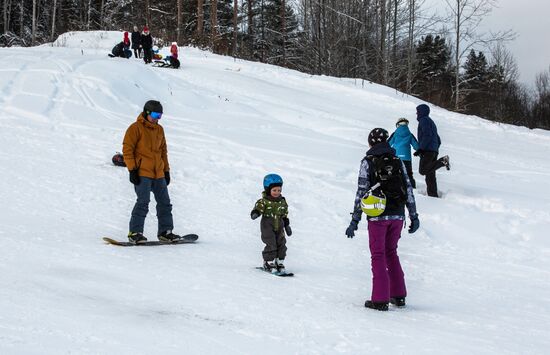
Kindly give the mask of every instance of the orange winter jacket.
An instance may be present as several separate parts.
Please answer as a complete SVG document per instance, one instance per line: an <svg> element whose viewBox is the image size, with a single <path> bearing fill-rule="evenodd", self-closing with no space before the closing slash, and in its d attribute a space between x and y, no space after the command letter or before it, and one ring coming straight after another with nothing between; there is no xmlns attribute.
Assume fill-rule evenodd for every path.
<svg viewBox="0 0 550 355"><path fill-rule="evenodd" d="M135 122L127 129L123 142L123 152L124 160L129 171L139 168L139 176L155 179L164 178L164 171L169 171L169 166L167 154L167 147L163 127L157 123L152 123L148 121L140 114Z"/></svg>

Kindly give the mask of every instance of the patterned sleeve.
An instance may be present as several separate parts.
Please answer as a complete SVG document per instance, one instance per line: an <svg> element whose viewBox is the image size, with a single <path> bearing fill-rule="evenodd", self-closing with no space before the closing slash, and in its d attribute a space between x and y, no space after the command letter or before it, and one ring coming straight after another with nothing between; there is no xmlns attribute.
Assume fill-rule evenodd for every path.
<svg viewBox="0 0 550 355"><path fill-rule="evenodd" d="M265 211L265 204L263 199L264 198L260 199L255 203L254 209L258 211L263 215Z"/></svg>
<svg viewBox="0 0 550 355"><path fill-rule="evenodd" d="M408 176L406 172L405 164L401 161L403 177L407 187L407 198L406 205L409 212L409 218L413 218L418 216L416 209L416 205L413 190L412 185Z"/></svg>
<svg viewBox="0 0 550 355"><path fill-rule="evenodd" d="M367 159L363 159L360 166L358 180L358 186L355 198L354 205L354 209L352 215L353 220L360 221L361 219L362 211L360 207L360 202L368 190L370 186L369 175L369 167Z"/></svg>

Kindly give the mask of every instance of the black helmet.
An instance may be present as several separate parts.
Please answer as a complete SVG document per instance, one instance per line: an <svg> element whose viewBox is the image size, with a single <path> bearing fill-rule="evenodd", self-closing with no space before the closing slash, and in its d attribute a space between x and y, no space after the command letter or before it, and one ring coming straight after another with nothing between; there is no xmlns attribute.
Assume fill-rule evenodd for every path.
<svg viewBox="0 0 550 355"><path fill-rule="evenodd" d="M368 142L370 146L374 146L377 144L381 143L386 142L389 136L388 132L384 129L382 128L374 128L369 134L368 138Z"/></svg>
<svg viewBox="0 0 550 355"><path fill-rule="evenodd" d="M144 115L145 117L152 112L156 112L163 113L163 108L160 102L155 100L150 100L146 102L143 109Z"/></svg>
<svg viewBox="0 0 550 355"><path fill-rule="evenodd" d="M396 123L396 127L397 127L401 125L408 125L409 123L409 121L405 118L399 118L397 122Z"/></svg>

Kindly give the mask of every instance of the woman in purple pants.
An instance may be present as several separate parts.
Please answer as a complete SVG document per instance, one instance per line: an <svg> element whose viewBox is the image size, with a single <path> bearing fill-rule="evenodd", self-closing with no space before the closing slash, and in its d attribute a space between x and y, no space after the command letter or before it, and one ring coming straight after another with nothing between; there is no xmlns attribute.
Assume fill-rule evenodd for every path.
<svg viewBox="0 0 550 355"><path fill-rule="evenodd" d="M398 243L405 218L405 206L407 207L411 221L408 233L413 233L418 229L420 224L416 208L413 190L404 165L395 154L395 150L387 143L388 132L381 128L375 128L370 133L368 139L370 148L361 162L358 181L358 185L352 217L350 224L346 231L347 238L353 238L362 214L361 201L370 188L378 183L382 185L378 188L386 195L386 205L383 213L377 216L367 216L369 237L369 246L371 254L372 282L372 292L371 299L365 302L365 307L382 311L387 311L389 302L399 307L404 307L407 294L403 271L401 267L397 251Z"/></svg>

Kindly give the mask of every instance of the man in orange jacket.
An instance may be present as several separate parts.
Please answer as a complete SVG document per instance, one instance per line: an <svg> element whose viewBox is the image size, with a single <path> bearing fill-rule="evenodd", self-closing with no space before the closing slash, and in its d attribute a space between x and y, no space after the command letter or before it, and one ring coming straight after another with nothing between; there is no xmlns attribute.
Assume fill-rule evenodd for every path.
<svg viewBox="0 0 550 355"><path fill-rule="evenodd" d="M157 204L156 208L158 220L158 239L162 242L170 243L179 240L180 236L172 233L173 225L172 208L167 187L170 182L170 176L166 141L163 128L158 122L162 118L163 109L160 101L150 100L145 103L143 111L132 125L127 129L123 143L123 154L130 176L130 182L134 184L137 200L133 209L129 226L130 231L128 235L129 241L135 244L143 243L147 241L143 234L145 220L150 200L150 192L153 192Z"/></svg>

